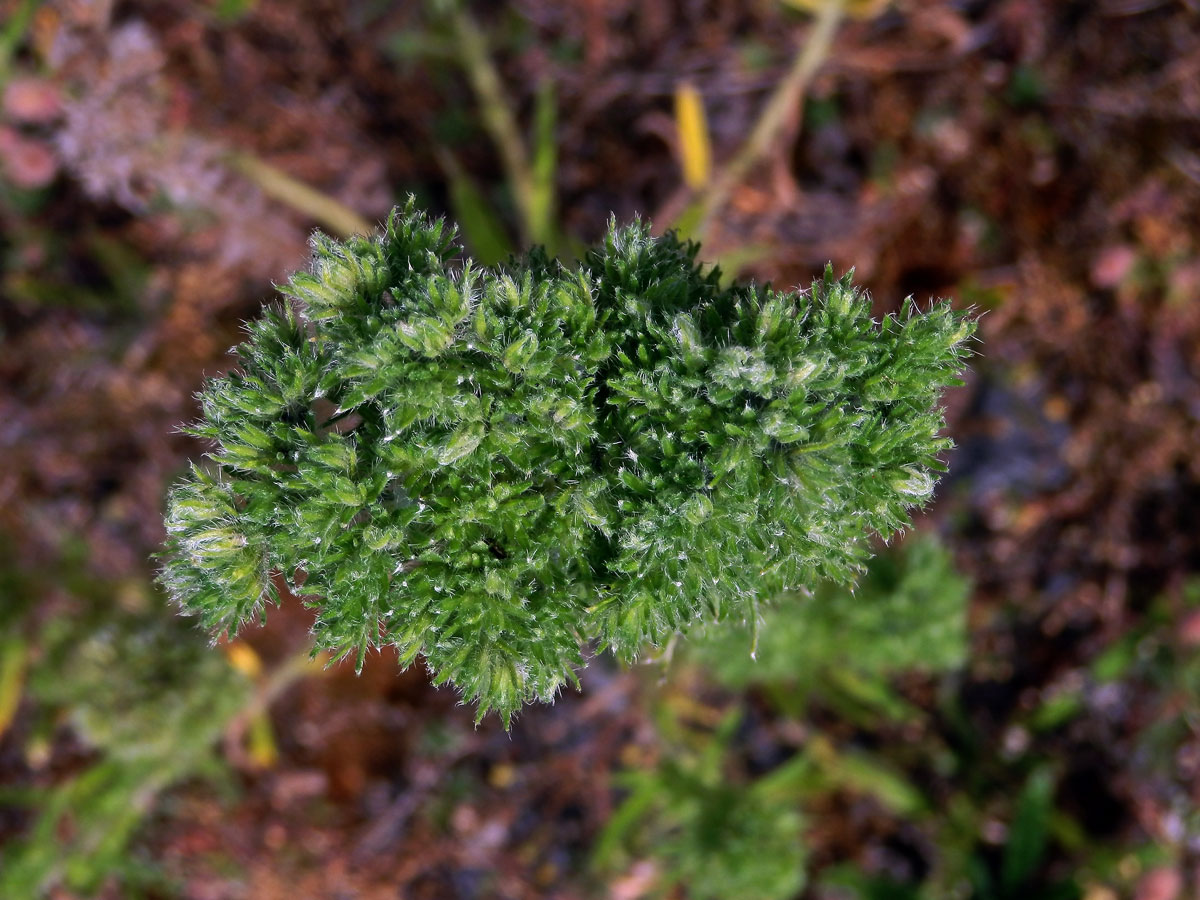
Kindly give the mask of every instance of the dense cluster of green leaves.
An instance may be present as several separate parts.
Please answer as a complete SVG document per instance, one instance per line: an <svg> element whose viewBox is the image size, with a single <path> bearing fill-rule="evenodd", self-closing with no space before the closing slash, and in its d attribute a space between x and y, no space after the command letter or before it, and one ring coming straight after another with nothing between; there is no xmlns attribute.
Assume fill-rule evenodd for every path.
<svg viewBox="0 0 1200 900"><path fill-rule="evenodd" d="M909 508L929 498L941 449L939 395L962 368L974 322L945 303L873 321L868 299L830 271L807 292L780 292L756 285L722 286L718 271L697 263L697 245L653 236L645 222L616 227L572 269L536 251L490 271L463 262L451 229L420 214L411 203L391 215L381 234L339 242L317 235L311 271L295 275L282 291L297 304L273 307L250 326L237 371L211 381L202 394L203 420L189 431L218 444L208 467L197 466L170 494L164 585L211 629L234 629L276 598L275 573L317 609L316 647L362 658L368 646L395 645L405 665L422 655L437 679L506 718L529 699L548 699L577 676L583 642L595 638L627 659L696 622L745 618L756 603L824 577L846 582L860 569L870 532L891 533L906 523Z"/></svg>

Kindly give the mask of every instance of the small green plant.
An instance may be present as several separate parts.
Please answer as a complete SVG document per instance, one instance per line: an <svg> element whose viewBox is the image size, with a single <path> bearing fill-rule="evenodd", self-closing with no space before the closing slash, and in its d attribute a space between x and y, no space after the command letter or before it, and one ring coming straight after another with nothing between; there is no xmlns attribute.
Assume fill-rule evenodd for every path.
<svg viewBox="0 0 1200 900"><path fill-rule="evenodd" d="M268 308L238 350L240 369L210 382L200 396L204 418L188 432L216 443L209 465L196 467L170 494L163 582L175 599L211 629L235 629L278 599L277 577L316 610L315 647L362 659L368 647L393 644L405 665L422 656L436 677L506 719L529 699L549 699L575 676L589 639L627 659L698 622L746 619L760 603L823 578L849 582L861 568L872 531L888 535L907 523L909 508L929 498L945 447L938 397L963 366L974 322L945 303L873 321L868 299L830 270L805 293L721 282L719 272L697 262L698 245L651 235L648 224L612 225L602 244L571 268L536 250L491 270L465 262L446 223L427 220L409 201L378 235L339 242L316 235L311 271L296 274L282 290L295 304Z"/></svg>
<svg viewBox="0 0 1200 900"><path fill-rule="evenodd" d="M693 900L740 898L747 900L785 900L798 895L805 882L804 822L799 810L796 782L802 778L807 763L801 756L758 779L736 777L729 747L741 717L737 710L726 714L713 733L701 733L675 722L666 723L674 736L669 752L655 768L623 771L616 781L630 793L605 826L592 856L600 869L609 869L630 852L655 860L659 869L656 896L677 896L673 889L683 886Z"/></svg>
<svg viewBox="0 0 1200 900"><path fill-rule="evenodd" d="M746 772L745 747L734 739L749 702L738 695L715 730L689 725L676 709L702 710L706 719L715 711L696 702L697 688L676 685L654 692L652 710L660 734L657 765L623 771L614 780L629 792L601 834L593 858L599 868L610 871L635 859L653 860L659 874L654 883L665 897L682 886L688 897L783 899L797 896L806 877L802 811L807 806L838 793L871 797L882 809L911 821L923 818L930 805L904 771L884 755L837 742L805 715L807 698L816 693L826 704L843 694L875 713L861 721L860 735L893 723L895 710L917 713L889 692L885 678L902 671L940 672L959 666L965 655L965 616L969 582L954 570L949 553L934 537L916 537L871 558L852 595L844 586L822 582L808 597L790 597L763 614L757 630L748 623L713 628L691 641L685 657L721 685L738 690L754 685L805 725L806 741L791 758L755 779Z"/></svg>

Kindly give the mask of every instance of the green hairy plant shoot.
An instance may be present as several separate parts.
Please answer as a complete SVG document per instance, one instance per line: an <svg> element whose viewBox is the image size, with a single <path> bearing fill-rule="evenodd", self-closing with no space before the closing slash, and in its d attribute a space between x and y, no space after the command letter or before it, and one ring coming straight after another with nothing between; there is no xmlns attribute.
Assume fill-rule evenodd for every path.
<svg viewBox="0 0 1200 900"><path fill-rule="evenodd" d="M757 285L722 286L719 271L697 262L698 245L654 236L645 222L610 227L604 241L572 268L537 250L490 270L463 260L453 229L418 212L411 201L393 212L380 234L341 242L315 235L311 270L294 275L281 291L292 302L267 308L237 350L239 369L209 382L200 396L203 418L187 432L215 443L214 453L170 491L163 584L179 604L213 630L232 630L259 618L284 584L315 610L315 648L362 660L368 647L394 645L404 666L422 656L438 683L451 682L484 713L495 708L507 723L525 701L551 699L564 684L575 684L588 641L627 660L699 622L748 619L762 602L825 578L847 583L861 570L871 532L889 535L908 524L908 510L929 499L945 448L938 396L964 366L974 321L943 303L921 313L910 298L899 315L873 321L868 298L830 270L806 292L781 292Z"/></svg>

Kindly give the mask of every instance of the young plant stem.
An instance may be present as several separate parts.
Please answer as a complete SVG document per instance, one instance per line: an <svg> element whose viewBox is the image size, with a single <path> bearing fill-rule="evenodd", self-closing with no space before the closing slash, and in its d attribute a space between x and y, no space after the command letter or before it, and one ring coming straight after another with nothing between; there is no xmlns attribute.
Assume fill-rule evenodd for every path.
<svg viewBox="0 0 1200 900"><path fill-rule="evenodd" d="M482 123L496 145L511 186L520 221L522 244L539 243L544 239L538 232L535 196L535 181L529 158L529 154L498 71L488 51L485 35L473 18L463 8L457 8L451 15L450 22L455 35L458 59L466 74L478 101Z"/></svg>
<svg viewBox="0 0 1200 900"><path fill-rule="evenodd" d="M737 152L719 171L708 189L699 200L700 214L695 236L702 238L714 216L721 211L732 192L747 176L755 165L769 152L793 116L800 117L806 92L814 75L828 56L837 28L845 14L845 0L827 0L818 13L813 29L795 57L787 74L775 90L751 132Z"/></svg>
<svg viewBox="0 0 1200 900"><path fill-rule="evenodd" d="M12 60L18 48L25 39L39 5L39 0L25 0L17 5L9 20L0 27L0 87L7 81Z"/></svg>
<svg viewBox="0 0 1200 900"><path fill-rule="evenodd" d="M374 226L360 214L339 201L294 178L281 170L248 153L240 152L230 155L227 161L230 168L247 178L268 196L310 217L319 224L340 236L349 237L355 234L368 234L374 230Z"/></svg>
<svg viewBox="0 0 1200 900"><path fill-rule="evenodd" d="M246 735L255 719L265 714L272 703L296 682L309 675L321 672L328 658L326 653L314 657L312 644L306 642L301 648L286 658L259 683L249 701L225 727L223 743L228 758L242 763L246 757L244 747Z"/></svg>

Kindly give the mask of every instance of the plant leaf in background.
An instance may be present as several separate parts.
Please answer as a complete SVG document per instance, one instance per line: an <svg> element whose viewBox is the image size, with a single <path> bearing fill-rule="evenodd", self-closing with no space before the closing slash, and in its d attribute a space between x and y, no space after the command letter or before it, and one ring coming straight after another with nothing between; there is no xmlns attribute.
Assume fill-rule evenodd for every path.
<svg viewBox="0 0 1200 900"><path fill-rule="evenodd" d="M24 640L17 636L12 636L0 641L0 737L2 737L13 720L21 699L29 650Z"/></svg>
<svg viewBox="0 0 1200 900"><path fill-rule="evenodd" d="M1049 822L1053 809L1053 799L1055 780L1051 772L1044 767L1034 770L1020 794L1006 844L1002 870L1002 884L1006 894L1016 897L1021 889L1034 874L1044 855L1049 831Z"/></svg>
<svg viewBox="0 0 1200 900"><path fill-rule="evenodd" d="M57 887L90 894L111 876L137 867L127 847L145 817L152 811L161 792L184 779L219 772L218 742L226 726L248 701L251 683L211 649L196 631L166 610L148 607L136 613L53 619L40 637L41 655L29 673L29 694L40 707L65 711L81 740L100 754L96 761L78 773L30 798L38 813L26 836L6 847L0 857L0 897L39 897Z"/></svg>
<svg viewBox="0 0 1200 900"><path fill-rule="evenodd" d="M701 190L707 186L711 177L712 163L712 147L701 94L691 82L681 82L675 90L675 114L682 169L685 183L693 190Z"/></svg>
<svg viewBox="0 0 1200 900"><path fill-rule="evenodd" d="M530 229L531 241L544 247L549 255L554 256L559 252L559 240L555 232L557 155L558 151L556 132L556 97L553 82L546 80L540 84L536 99L533 128L531 175Z"/></svg>
<svg viewBox="0 0 1200 900"><path fill-rule="evenodd" d="M465 244L477 260L484 265L493 265L501 262L513 254L515 250L502 221L471 176L465 172L452 153L443 149L437 154L449 184L451 207L461 227Z"/></svg>
<svg viewBox="0 0 1200 900"><path fill-rule="evenodd" d="M661 896L673 896L672 889L681 886L693 900L724 900L735 897L750 900L786 900L797 895L805 883L802 818L797 807L792 772L786 770L758 780L735 778L729 770L728 747L740 718L736 712L726 715L713 733L690 734L688 744L675 743L656 768L624 773L620 781L631 793L610 819L596 845L592 862L602 869L612 869L627 861L627 855L651 857L662 869L656 884Z"/></svg>

